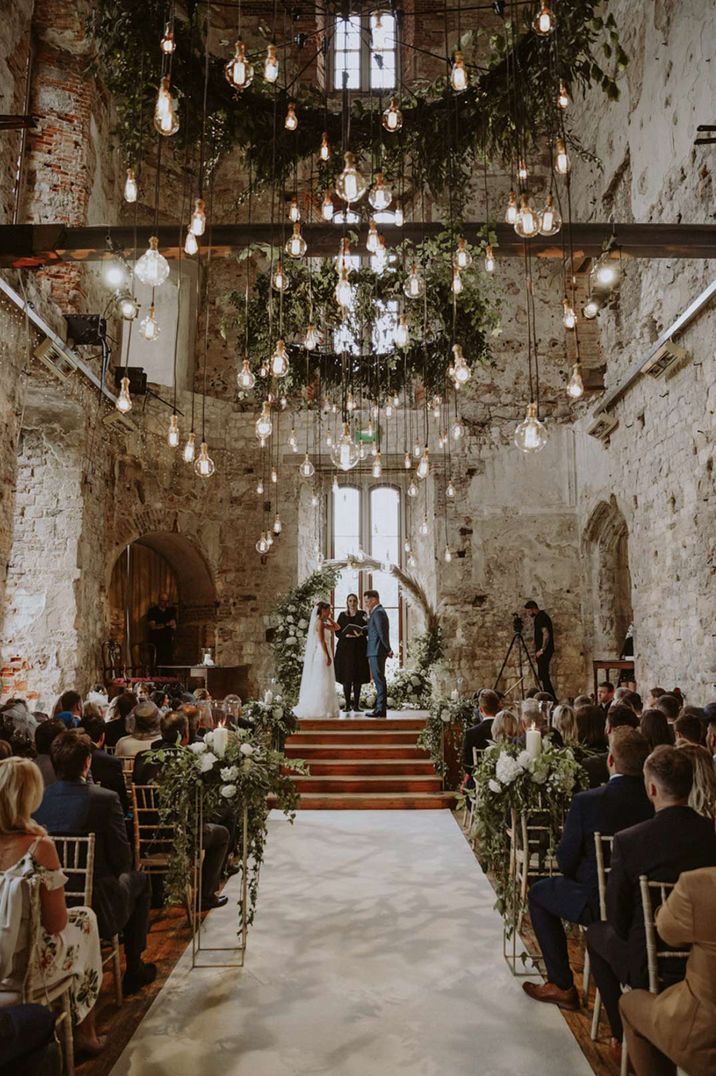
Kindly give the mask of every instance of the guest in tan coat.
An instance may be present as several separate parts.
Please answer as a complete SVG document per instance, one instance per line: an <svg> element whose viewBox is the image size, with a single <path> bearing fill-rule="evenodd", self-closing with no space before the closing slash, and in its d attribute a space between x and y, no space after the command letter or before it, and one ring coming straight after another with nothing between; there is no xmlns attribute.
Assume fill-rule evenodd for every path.
<svg viewBox="0 0 716 1076"><path fill-rule="evenodd" d="M623 994L620 1004L629 1057L638 1076L675 1076L677 1066L691 1076L712 1076L716 1071L716 868L712 867L682 873L674 889L657 913L656 924L659 936L669 947L684 948L691 944L684 980L655 995L643 990L634 990Z"/></svg>

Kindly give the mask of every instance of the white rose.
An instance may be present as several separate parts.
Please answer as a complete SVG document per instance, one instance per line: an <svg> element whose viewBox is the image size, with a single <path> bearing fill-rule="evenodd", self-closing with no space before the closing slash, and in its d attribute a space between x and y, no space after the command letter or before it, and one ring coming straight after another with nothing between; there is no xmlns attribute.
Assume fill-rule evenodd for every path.
<svg viewBox="0 0 716 1076"><path fill-rule="evenodd" d="M308 623L305 618L301 618L298 622L298 627L304 630L308 627Z"/></svg>
<svg viewBox="0 0 716 1076"><path fill-rule="evenodd" d="M214 736L214 731L207 731L203 737L203 741L207 748L211 748L213 744Z"/></svg>
<svg viewBox="0 0 716 1076"><path fill-rule="evenodd" d="M283 709L280 707L274 707L271 712L274 719L278 720L283 717Z"/></svg>
<svg viewBox="0 0 716 1076"><path fill-rule="evenodd" d="M294 636L290 636L286 638L285 643L287 645L296 645L298 641L296 637Z"/></svg>
<svg viewBox="0 0 716 1076"><path fill-rule="evenodd" d="M502 787L499 782L491 778L488 782L488 788L494 793L498 794L502 792Z"/></svg>
<svg viewBox="0 0 716 1076"><path fill-rule="evenodd" d="M388 697L387 700L387 704L388 708L393 709L395 706L395 701L392 697Z"/></svg>
<svg viewBox="0 0 716 1076"><path fill-rule="evenodd" d="M220 772L221 779L226 782L231 782L235 780L238 775L238 767L234 765L222 768Z"/></svg>
<svg viewBox="0 0 716 1076"><path fill-rule="evenodd" d="M197 767L200 773L205 773L211 770L218 761L217 757L211 751L207 751L197 756L196 763Z"/></svg>
<svg viewBox="0 0 716 1076"><path fill-rule="evenodd" d="M287 615L286 618L286 622L290 624L294 624L294 617L291 615Z"/></svg>
<svg viewBox="0 0 716 1076"><path fill-rule="evenodd" d="M440 719L445 723L450 723L451 717L449 709L445 708L440 713Z"/></svg>
<svg viewBox="0 0 716 1076"><path fill-rule="evenodd" d="M254 748L251 744L247 743L243 743L240 747L240 753L245 756L248 757L254 754Z"/></svg>
<svg viewBox="0 0 716 1076"><path fill-rule="evenodd" d="M288 612L292 613L296 612L296 607L293 603L287 607L288 611Z"/></svg>
<svg viewBox="0 0 716 1076"><path fill-rule="evenodd" d="M207 748L206 744L202 741L198 741L189 745L188 744L188 749L197 755L205 752Z"/></svg>
<svg viewBox="0 0 716 1076"><path fill-rule="evenodd" d="M522 750L517 757L517 762L523 770L527 770L530 768L530 764L532 760L532 757L528 751Z"/></svg>
<svg viewBox="0 0 716 1076"><path fill-rule="evenodd" d="M415 675L414 674L411 678L411 683L419 687L421 682L419 677Z"/></svg>
<svg viewBox="0 0 716 1076"><path fill-rule="evenodd" d="M510 784L522 771L522 769L514 758L503 751L500 755L497 761L495 773L497 779L503 784Z"/></svg>
<svg viewBox="0 0 716 1076"><path fill-rule="evenodd" d="M232 798L236 795L237 789L236 784L227 784L221 787L221 795L228 799Z"/></svg>

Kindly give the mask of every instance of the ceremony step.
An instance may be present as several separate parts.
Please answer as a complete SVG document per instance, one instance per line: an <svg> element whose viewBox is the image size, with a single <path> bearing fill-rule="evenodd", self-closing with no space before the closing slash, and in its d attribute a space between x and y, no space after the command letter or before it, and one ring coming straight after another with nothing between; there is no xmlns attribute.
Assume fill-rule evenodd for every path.
<svg viewBox="0 0 716 1076"><path fill-rule="evenodd" d="M435 776L392 775L366 776L316 776L312 773L310 777L298 776L294 778L294 782L302 795L310 795L315 793L336 792L348 793L363 792L442 792L441 780Z"/></svg>
<svg viewBox="0 0 716 1076"><path fill-rule="evenodd" d="M407 775L423 775L434 776L435 772L433 764L430 760L402 759L371 759L360 761L349 759L322 759L312 761L310 765L311 775L316 776L354 776L363 775L367 776L394 775L402 774Z"/></svg>
<svg viewBox="0 0 716 1076"><path fill-rule="evenodd" d="M378 793L362 792L360 793L342 793L302 794L299 803L299 809L306 810L382 810L449 809L454 806L455 794L450 792L430 793Z"/></svg>
<svg viewBox="0 0 716 1076"><path fill-rule="evenodd" d="M304 732L334 730L342 732L357 731L384 731L388 730L420 732L425 725L425 718L412 716L404 718L371 718L367 717L355 718L323 719L301 719L299 733Z"/></svg>
<svg viewBox="0 0 716 1076"><path fill-rule="evenodd" d="M378 745L391 744L416 744L418 732L414 730L403 731L392 728L385 730L356 731L352 729L337 732L336 738L340 737L340 744L373 744ZM320 744L326 740L327 731L321 730L314 730L306 731L302 729L291 737L291 744L310 746Z"/></svg>
<svg viewBox="0 0 716 1076"><path fill-rule="evenodd" d="M312 759L326 759L330 758L363 760L368 759L424 759L427 755L415 745L407 744L383 744L379 745L369 744L343 744L339 742L294 746L292 738L287 741L285 752L288 757L299 757L308 761Z"/></svg>

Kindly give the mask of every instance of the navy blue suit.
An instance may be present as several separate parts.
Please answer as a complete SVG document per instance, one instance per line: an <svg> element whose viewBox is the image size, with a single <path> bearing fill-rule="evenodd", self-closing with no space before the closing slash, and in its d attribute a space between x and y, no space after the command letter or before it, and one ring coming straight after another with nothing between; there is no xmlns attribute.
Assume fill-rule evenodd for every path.
<svg viewBox="0 0 716 1076"><path fill-rule="evenodd" d="M389 620L385 609L379 604L373 610L370 616L367 627L363 629L367 636L367 650L366 654L376 689L376 700L374 714L384 716L387 711L387 684L385 674L386 661L391 649L389 635Z"/></svg>
<svg viewBox="0 0 716 1076"><path fill-rule="evenodd" d="M619 775L603 786L579 793L573 799L565 824L562 838L556 850L556 857L563 876L539 880L529 890L530 917L545 961L548 980L563 990L574 985L562 920L587 924L599 918L598 887L594 832L610 836L621 830L647 820L653 816L653 808L645 792L643 778Z"/></svg>

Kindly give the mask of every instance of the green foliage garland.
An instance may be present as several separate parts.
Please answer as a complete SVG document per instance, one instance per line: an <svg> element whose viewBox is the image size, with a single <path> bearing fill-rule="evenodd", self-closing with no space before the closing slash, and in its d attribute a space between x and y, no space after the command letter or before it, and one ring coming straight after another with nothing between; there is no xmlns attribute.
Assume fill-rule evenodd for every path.
<svg viewBox="0 0 716 1076"><path fill-rule="evenodd" d="M458 699L434 698L431 704L428 717L418 739L418 745L429 752L436 771L443 778L447 772L443 754L443 740L446 735L451 735L458 746L465 732L474 721L474 704L466 700Z"/></svg>
<svg viewBox="0 0 716 1076"><path fill-rule="evenodd" d="M318 599L327 597L334 588L340 569L333 566L325 566L313 573L279 600L272 613L272 628L271 643L276 677L281 688L281 695L287 707L293 706L298 700L302 673L307 631L313 605Z"/></svg>
<svg viewBox="0 0 716 1076"><path fill-rule="evenodd" d="M242 716L254 723L254 734L258 740L269 746L281 748L286 739L298 729L298 720L295 716L291 707L286 703L281 695L277 695L269 702L257 700L245 703L242 710Z"/></svg>

